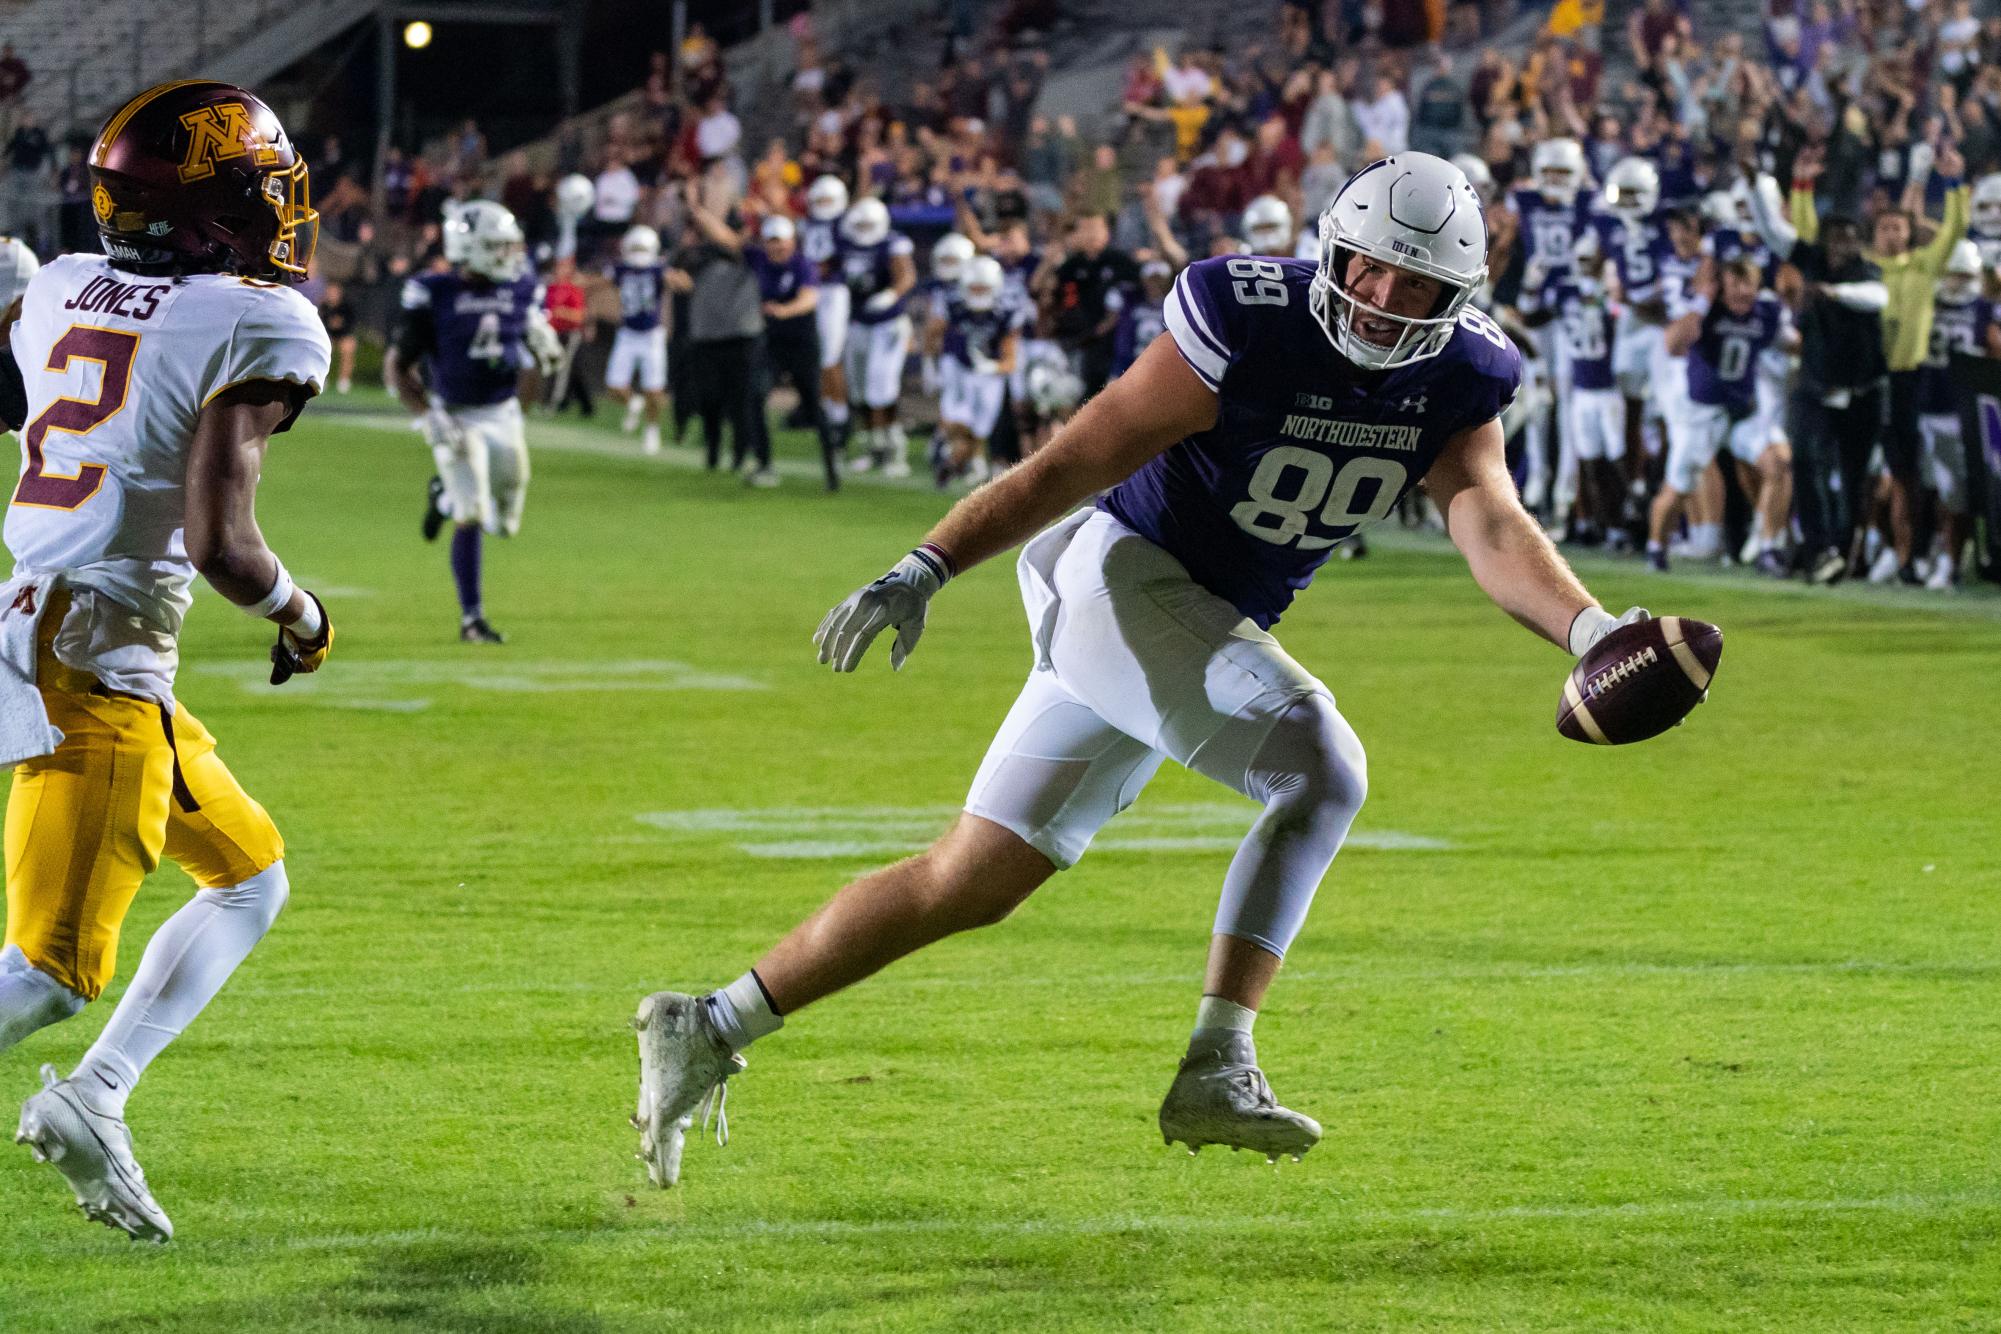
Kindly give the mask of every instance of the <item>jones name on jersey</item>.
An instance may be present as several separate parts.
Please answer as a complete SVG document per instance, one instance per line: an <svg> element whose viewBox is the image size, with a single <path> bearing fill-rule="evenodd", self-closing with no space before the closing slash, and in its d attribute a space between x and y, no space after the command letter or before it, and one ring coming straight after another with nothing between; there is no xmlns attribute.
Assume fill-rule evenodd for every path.
<svg viewBox="0 0 2001 1334"><path fill-rule="evenodd" d="M431 390L447 406L476 406L500 403L516 394L520 372L535 363L524 342L530 315L540 304L538 280L531 274L500 285L455 271L422 274L407 280L402 293L403 325L397 339L400 352L414 363L418 358L428 359Z"/></svg>
<svg viewBox="0 0 2001 1334"><path fill-rule="evenodd" d="M314 305L288 286L217 273L155 278L121 273L100 255L69 254L49 262L29 284L11 338L27 398L22 470L5 520L5 541L20 575L63 570L65 585L79 594L55 646L61 661L97 676L107 688L166 702L171 700L179 631L195 573L183 544L188 452L201 409L227 388L261 379L302 385L301 403L322 387L330 363L331 345Z"/></svg>
<svg viewBox="0 0 2001 1334"><path fill-rule="evenodd" d="M1386 514L1423 477L1452 436L1496 418L1512 401L1522 376L1519 352L1493 322L1469 306L1440 354L1386 371L1363 371L1337 351L1308 305L1315 264L1298 260L1224 257L1196 262L1178 277L1165 305L1166 328L1183 358L1219 399L1216 425L1171 447L1100 499L1100 507L1177 558L1197 583L1230 602L1260 627L1271 627L1341 539Z"/></svg>

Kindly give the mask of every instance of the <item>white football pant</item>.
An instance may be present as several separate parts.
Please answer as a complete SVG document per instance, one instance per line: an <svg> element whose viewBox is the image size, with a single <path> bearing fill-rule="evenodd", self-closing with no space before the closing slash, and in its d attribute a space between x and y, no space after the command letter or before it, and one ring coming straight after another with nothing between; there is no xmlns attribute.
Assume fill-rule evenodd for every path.
<svg viewBox="0 0 2001 1334"><path fill-rule="evenodd" d="M849 399L872 409L894 408L900 396L903 373L911 339L911 323L908 317L900 315L892 319L873 324L854 323L850 328L844 354Z"/></svg>
<svg viewBox="0 0 2001 1334"><path fill-rule="evenodd" d="M664 392L667 382L667 342L664 327L641 331L622 327L617 330L610 353L605 379L607 389L630 390L637 372L641 389L650 392Z"/></svg>
<svg viewBox="0 0 2001 1334"><path fill-rule="evenodd" d="M497 404L446 409L461 429L457 446L434 446L434 459L445 488L444 509L457 522L477 521L488 533L513 537L520 528L530 474L521 406L512 398Z"/></svg>
<svg viewBox="0 0 2001 1334"><path fill-rule="evenodd" d="M1166 757L1214 779L1264 805L1228 870L1214 929L1283 955L1303 924L1308 906L1366 796L1364 750L1326 687L1229 603L1199 586L1173 557L1102 511L1084 510L1063 520L1028 543L1017 564L1037 662L972 783L965 810L1013 831L1063 869L1078 861L1101 826L1133 802Z"/></svg>

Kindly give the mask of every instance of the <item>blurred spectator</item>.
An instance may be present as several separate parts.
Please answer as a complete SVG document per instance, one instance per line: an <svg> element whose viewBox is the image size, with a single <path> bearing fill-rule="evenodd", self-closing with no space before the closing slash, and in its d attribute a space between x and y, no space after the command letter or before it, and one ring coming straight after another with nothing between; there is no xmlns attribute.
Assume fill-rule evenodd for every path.
<svg viewBox="0 0 2001 1334"><path fill-rule="evenodd" d="M1117 211L1124 196L1123 181L1114 148L1108 144L1100 144L1094 149L1091 161L1080 170L1071 184L1070 196L1074 209L1079 212L1109 215Z"/></svg>
<svg viewBox="0 0 2001 1334"><path fill-rule="evenodd" d="M1427 71L1414 80L1416 110L1411 128L1410 146L1420 151L1447 157L1461 145L1466 116L1466 89L1454 78L1451 57L1440 51Z"/></svg>
<svg viewBox="0 0 2001 1334"><path fill-rule="evenodd" d="M0 43L0 135L9 135L23 95L33 76L28 67L16 53L11 43Z"/></svg>
<svg viewBox="0 0 2001 1334"><path fill-rule="evenodd" d="M92 182L87 163L87 146L73 142L58 176L58 208L57 243L63 251L87 250L95 245L95 228L90 201Z"/></svg>
<svg viewBox="0 0 2001 1334"><path fill-rule="evenodd" d="M1377 153L1386 155L1402 152L1409 146L1410 112L1405 97L1388 74L1379 74L1373 80L1371 97L1366 100L1357 99L1353 105L1354 120L1365 142L1375 144Z"/></svg>
<svg viewBox="0 0 2001 1334"><path fill-rule="evenodd" d="M578 372L578 356L583 345L590 340L586 293L579 282L574 260L566 257L556 261L545 289L545 307L550 324L562 342L563 358L557 373L548 387L546 402L551 411L559 413L572 402L577 403L581 417L594 416L594 406L589 393L587 377Z"/></svg>
<svg viewBox="0 0 2001 1334"><path fill-rule="evenodd" d="M335 392L345 395L351 392L358 337L355 310L341 283L326 283L317 305L324 328L332 343L335 356Z"/></svg>
<svg viewBox="0 0 2001 1334"><path fill-rule="evenodd" d="M1102 388L1110 376L1118 320L1125 304L1125 294L1137 288L1140 276L1137 264L1129 254L1109 248L1109 220L1101 214L1081 214L1072 225L1069 252L1054 272L1054 331L1058 339L1078 356L1078 367L1087 397Z"/></svg>
<svg viewBox="0 0 2001 1334"><path fill-rule="evenodd" d="M13 131L5 143L4 155L8 169L0 202L0 234L12 234L28 239L35 250L46 253L52 248L54 228L52 224L51 183L54 147L32 112L23 110L17 114Z"/></svg>

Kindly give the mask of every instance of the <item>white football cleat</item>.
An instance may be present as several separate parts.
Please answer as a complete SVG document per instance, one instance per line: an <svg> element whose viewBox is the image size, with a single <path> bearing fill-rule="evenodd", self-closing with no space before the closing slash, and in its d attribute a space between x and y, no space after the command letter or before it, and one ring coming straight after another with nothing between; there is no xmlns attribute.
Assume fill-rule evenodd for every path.
<svg viewBox="0 0 2001 1334"><path fill-rule="evenodd" d="M641 1132L640 1156L654 1185L664 1189L677 1184L685 1138L698 1105L702 1107L705 1128L713 1116L719 1145L728 1143L725 1080L745 1068L746 1061L716 1037L698 997L663 990L643 999L633 1023L638 1035L641 1072L638 1105L632 1124Z"/></svg>
<svg viewBox="0 0 2001 1334"><path fill-rule="evenodd" d="M1225 1045L1185 1057L1160 1109L1159 1124L1165 1143L1186 1143L1191 1156L1207 1143L1262 1152L1274 1163L1282 1153L1298 1159L1320 1141L1322 1129L1318 1121L1279 1105L1258 1065L1248 1036L1237 1035Z"/></svg>
<svg viewBox="0 0 2001 1334"><path fill-rule="evenodd" d="M1867 582L1876 585L1886 584L1897 578L1899 570L1899 561L1894 547L1885 546L1871 564L1867 573Z"/></svg>
<svg viewBox="0 0 2001 1334"><path fill-rule="evenodd" d="M52 1164L63 1174L85 1216L125 1232L135 1239L164 1243L172 1238L172 1223L153 1197L132 1151L130 1131L122 1119L95 1112L68 1080L59 1080L52 1065L41 1066L44 1089L24 1102L15 1141L27 1145L36 1161Z"/></svg>

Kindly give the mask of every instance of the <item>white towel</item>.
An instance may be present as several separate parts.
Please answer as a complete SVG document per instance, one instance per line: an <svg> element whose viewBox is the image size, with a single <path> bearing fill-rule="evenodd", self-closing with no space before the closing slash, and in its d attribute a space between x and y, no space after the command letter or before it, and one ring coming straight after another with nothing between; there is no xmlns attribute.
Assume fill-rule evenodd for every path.
<svg viewBox="0 0 2001 1334"><path fill-rule="evenodd" d="M0 586L0 769L53 753L63 740L63 733L51 724L36 679L38 627L56 583L55 574L19 577Z"/></svg>

